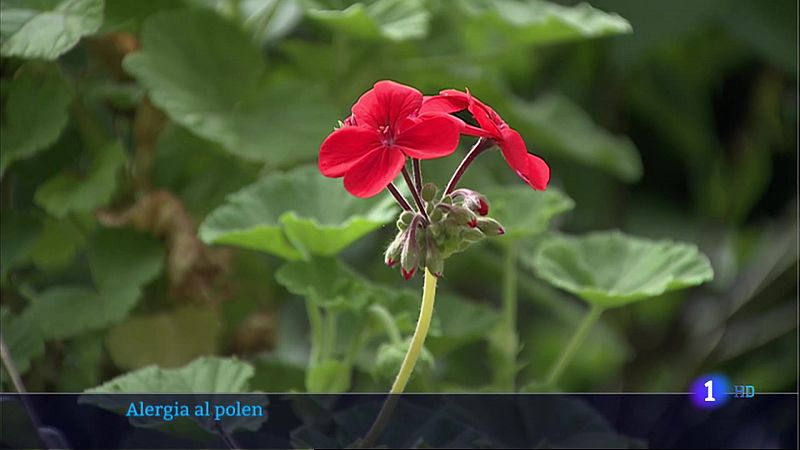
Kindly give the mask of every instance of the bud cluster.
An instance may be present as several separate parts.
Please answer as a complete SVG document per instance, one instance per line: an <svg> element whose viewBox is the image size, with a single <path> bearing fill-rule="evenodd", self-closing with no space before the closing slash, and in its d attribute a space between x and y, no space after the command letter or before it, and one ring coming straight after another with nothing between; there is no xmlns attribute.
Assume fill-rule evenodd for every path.
<svg viewBox="0 0 800 450"><path fill-rule="evenodd" d="M418 269L426 268L437 277L442 273L445 259L451 255L464 250L487 237L498 236L504 234L504 229L497 221L488 216L489 205L484 196L478 192L467 189L458 189L440 198L437 195L439 190L433 183L426 183L420 192L425 208L425 214L414 211L403 211L397 222L398 233L385 252L385 263L391 267L399 262L404 279L410 279Z"/></svg>

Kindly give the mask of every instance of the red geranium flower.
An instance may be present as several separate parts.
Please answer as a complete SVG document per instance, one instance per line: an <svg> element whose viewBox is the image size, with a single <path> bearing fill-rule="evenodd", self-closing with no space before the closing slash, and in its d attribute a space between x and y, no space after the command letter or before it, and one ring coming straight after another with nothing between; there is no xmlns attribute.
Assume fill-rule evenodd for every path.
<svg viewBox="0 0 800 450"><path fill-rule="evenodd" d="M519 133L508 126L492 108L471 96L469 92L462 92L455 90L443 90L439 95L425 98L419 113L425 114L438 113L454 113L467 109L475 119L480 128L461 122L462 134L482 137L495 141L507 162L528 185L537 190L544 190L547 186L550 175L550 169L544 160L535 155L528 153L525 143Z"/></svg>
<svg viewBox="0 0 800 450"><path fill-rule="evenodd" d="M344 125L329 135L321 145L318 166L323 175L334 178L344 177L344 186L353 195L364 198L376 195L398 176L405 163L406 156L419 159L439 158L450 154L457 148L460 132L459 122L450 115L432 112L426 115L419 112L424 97L416 89L390 81L378 81L372 89L363 94L352 108L352 115L346 119Z"/></svg>

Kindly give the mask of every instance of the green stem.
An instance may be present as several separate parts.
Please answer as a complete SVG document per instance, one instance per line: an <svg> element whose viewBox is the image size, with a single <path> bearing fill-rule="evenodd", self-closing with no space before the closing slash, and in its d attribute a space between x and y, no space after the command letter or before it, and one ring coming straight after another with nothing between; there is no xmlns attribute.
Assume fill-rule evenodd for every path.
<svg viewBox="0 0 800 450"><path fill-rule="evenodd" d="M496 383L498 387L505 390L514 391L516 386L517 358L519 346L519 340L517 330L517 284L516 260L517 256L516 246L510 243L504 248L502 299L502 313L503 320L498 343L499 347L501 360L495 370Z"/></svg>
<svg viewBox="0 0 800 450"><path fill-rule="evenodd" d="M323 316L323 330L322 353L321 355L323 360L331 358L333 355L336 338L337 326L336 314L329 310L326 310Z"/></svg>
<svg viewBox="0 0 800 450"><path fill-rule="evenodd" d="M392 344L399 344L403 341L401 335L393 318L388 310L383 306L379 304L372 304L369 308L370 313L381 322Z"/></svg>
<svg viewBox="0 0 800 450"><path fill-rule="evenodd" d="M386 426L399 398L399 394L403 393L411 375L428 333L434 307L437 277L431 274L426 267L420 313L416 328L398 374L390 391L390 395L384 403L375 421L366 436L359 444L359 448L371 448Z"/></svg>
<svg viewBox="0 0 800 450"><path fill-rule="evenodd" d="M320 352L322 347L323 335L323 326L322 317L319 309L313 300L308 295L305 300L306 306L312 337L311 346L310 365L312 366L316 364L320 361Z"/></svg>
<svg viewBox="0 0 800 450"><path fill-rule="evenodd" d="M557 361L554 364L545 380L544 386L550 388L555 386L563 372L571 361L590 330L599 318L605 309L594 304L579 325L571 339Z"/></svg>
<svg viewBox="0 0 800 450"><path fill-rule="evenodd" d="M426 267L423 288L423 294L420 313L414 334L395 381L390 391L391 394L399 394L403 392L412 373L427 336L432 318L435 299L435 293L437 281L437 277L431 274Z"/></svg>

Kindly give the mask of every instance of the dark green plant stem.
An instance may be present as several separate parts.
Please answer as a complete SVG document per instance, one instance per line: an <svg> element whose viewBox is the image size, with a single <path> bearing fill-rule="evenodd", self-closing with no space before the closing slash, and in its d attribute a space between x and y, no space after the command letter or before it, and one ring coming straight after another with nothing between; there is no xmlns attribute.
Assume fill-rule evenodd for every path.
<svg viewBox="0 0 800 450"><path fill-rule="evenodd" d="M413 181L407 169L404 166L402 169L402 173L406 183L410 190L417 206L418 212L424 217L426 224L430 222L424 203L420 196L420 193L416 189Z"/></svg>
<svg viewBox="0 0 800 450"><path fill-rule="evenodd" d="M554 388L563 372L572 360L594 324L596 323L604 310L603 308L593 304L579 325L574 334L552 367L545 379L544 386L547 388Z"/></svg>

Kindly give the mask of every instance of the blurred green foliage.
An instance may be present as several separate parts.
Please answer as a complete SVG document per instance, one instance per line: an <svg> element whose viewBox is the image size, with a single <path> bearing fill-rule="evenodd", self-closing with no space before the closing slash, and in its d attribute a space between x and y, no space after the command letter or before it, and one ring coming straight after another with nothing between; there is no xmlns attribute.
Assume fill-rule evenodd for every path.
<svg viewBox="0 0 800 450"><path fill-rule="evenodd" d="M417 317L419 281L406 282L382 264L382 250L391 238L394 212L386 195L368 201L348 197L339 180L323 179L312 166L321 141L376 79L393 79L432 94L446 88L468 89L497 110L552 167L552 188L540 194L526 189L495 152L482 156L461 183L485 194L509 234L496 245L483 244L447 261L424 360L409 384L413 391L515 390L541 381L565 347L586 309L579 299L617 303L647 299L608 311L589 333L558 385L565 390L679 391L696 375L713 368L763 391L796 390L797 374L797 78L796 3L785 0L677 0L666 2L595 0L592 5L534 0L379 0L356 3L336 0L188 0L169 2L122 0L51 0L35 2L1 1L0 281L2 336L30 390L176 391L384 391ZM692 246L665 247L616 234L567 235L611 228L652 239L692 242L709 258L715 280L703 286L667 293L711 278L704 256ZM459 161L454 157L424 164L424 178L443 184ZM690 259L686 268L667 257Z"/></svg>

